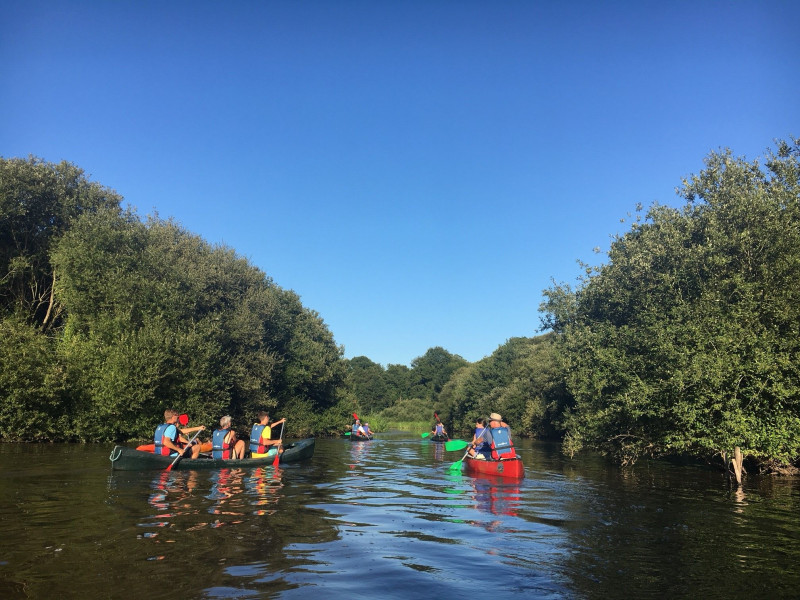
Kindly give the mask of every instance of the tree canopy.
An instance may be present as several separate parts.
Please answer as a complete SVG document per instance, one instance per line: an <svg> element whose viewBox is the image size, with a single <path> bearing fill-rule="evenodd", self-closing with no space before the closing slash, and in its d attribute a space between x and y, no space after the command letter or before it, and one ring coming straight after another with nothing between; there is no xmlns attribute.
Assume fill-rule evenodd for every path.
<svg viewBox="0 0 800 600"><path fill-rule="evenodd" d="M546 290L544 325L556 332L565 366L567 386L575 402L564 415L566 449L571 452L587 446L612 453L628 464L643 455L688 454L707 456L741 447L744 453L762 462L791 462L800 456L800 189L799 142L779 142L776 151L769 151L764 164L735 157L728 150L712 153L705 162L705 170L684 180L680 194L687 203L678 209L656 204L624 234L613 238L606 265L587 269L577 290L563 283Z"/></svg>
<svg viewBox="0 0 800 600"><path fill-rule="evenodd" d="M292 410L294 433L343 428L346 418L346 371L342 351L318 314L302 305L297 294L283 289L228 247L211 245L172 221L152 217L143 221L130 209L122 210L120 196L86 180L81 170L67 164L53 165L34 159L0 160L0 314L7 337L2 349L8 359L0 370L0 388L3 392L0 435L4 439L120 439L149 436L166 407L173 406L190 413L195 421L212 425L226 413L248 422L261 409Z"/></svg>

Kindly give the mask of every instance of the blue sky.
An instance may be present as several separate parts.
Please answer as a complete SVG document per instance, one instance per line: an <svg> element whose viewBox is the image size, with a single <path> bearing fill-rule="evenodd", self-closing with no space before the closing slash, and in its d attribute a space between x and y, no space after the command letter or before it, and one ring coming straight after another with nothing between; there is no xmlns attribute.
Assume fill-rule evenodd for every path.
<svg viewBox="0 0 800 600"><path fill-rule="evenodd" d="M800 3L788 1L485 2L459 1L165 1L6 2L0 29L0 155L72 161L96 181L117 191L144 216L172 217L210 242L227 244L320 314L349 358L364 355L381 364L407 364L435 345L475 362L512 337L538 334L542 293L554 280L572 282L580 273L577 261L602 262L612 234L626 232L637 203L681 204L674 192L683 177L699 171L708 152L729 146L739 156L757 158L778 139L800 134Z"/></svg>

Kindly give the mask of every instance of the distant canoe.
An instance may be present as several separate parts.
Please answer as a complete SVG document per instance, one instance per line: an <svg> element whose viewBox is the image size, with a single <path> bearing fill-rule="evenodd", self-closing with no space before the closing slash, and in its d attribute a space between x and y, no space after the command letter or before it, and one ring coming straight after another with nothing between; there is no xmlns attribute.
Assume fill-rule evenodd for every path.
<svg viewBox="0 0 800 600"><path fill-rule="evenodd" d="M447 435L441 434L433 434L431 435L430 435L429 439L434 442L445 442L449 441L449 437Z"/></svg>
<svg viewBox="0 0 800 600"><path fill-rule="evenodd" d="M109 458L112 463L112 470L119 470L130 471L166 469L173 461L174 457L161 455L121 446L115 446ZM184 470L255 467L273 465L275 455L261 458L229 459L217 459L202 457L195 459L184 457L174 466L172 470ZM315 438L308 438L284 446L284 451L281 455L279 464L293 463L309 459L313 456L315 447Z"/></svg>
<svg viewBox="0 0 800 600"><path fill-rule="evenodd" d="M463 463L468 474L477 474L495 476L510 478L524 478L524 466L521 458L518 456L515 458L498 461L494 460L483 460L466 457Z"/></svg>
<svg viewBox="0 0 800 600"><path fill-rule="evenodd" d="M358 434L351 434L349 437L352 442L357 442L370 441L374 438L371 436L365 436Z"/></svg>

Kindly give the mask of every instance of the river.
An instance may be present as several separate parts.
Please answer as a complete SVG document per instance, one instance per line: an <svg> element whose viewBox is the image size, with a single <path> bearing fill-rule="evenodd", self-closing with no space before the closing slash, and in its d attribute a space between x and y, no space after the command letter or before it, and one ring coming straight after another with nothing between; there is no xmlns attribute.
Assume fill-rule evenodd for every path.
<svg viewBox="0 0 800 600"><path fill-rule="evenodd" d="M411 434L394 432L367 443L352 443L346 439L317 439L316 455L307 463L244 470L149 472L111 472L108 445L0 444L0 598L226 599L375 597L393 599L425 597L552 598L598 599L613 598L795 598L800 596L800 480L750 476L741 489L732 488L721 472L660 462L644 462L622 470L594 455L565 459L556 446L521 439L516 443L527 468L522 481L473 478L448 469L462 454Z"/></svg>

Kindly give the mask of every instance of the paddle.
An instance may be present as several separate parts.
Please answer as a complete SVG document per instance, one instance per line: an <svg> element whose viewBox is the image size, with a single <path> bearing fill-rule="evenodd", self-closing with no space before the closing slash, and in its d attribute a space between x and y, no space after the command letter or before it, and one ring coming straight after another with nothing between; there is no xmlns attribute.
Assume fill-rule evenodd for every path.
<svg viewBox="0 0 800 600"><path fill-rule="evenodd" d="M173 461L165 470L166 472L170 472L174 466L174 465L178 463L183 456L184 452L190 448L192 444L196 437L201 433L199 429L189 441L186 446L183 452L178 453L178 454Z"/></svg>
<svg viewBox="0 0 800 600"><path fill-rule="evenodd" d="M431 432L424 432L426 433L422 433L421 436L422 438L426 438L430 436L431 434Z"/></svg>
<svg viewBox="0 0 800 600"><path fill-rule="evenodd" d="M277 448L276 450L276 454L275 458L273 462L273 467L278 467L280 459L280 448L281 444L279 443ZM281 430L279 440L279 442L282 442L282 437L284 429L285 420L281 424Z"/></svg>
<svg viewBox="0 0 800 600"><path fill-rule="evenodd" d="M454 451L463 449L471 444L467 441L461 440L451 440L445 443L445 450L450 451Z"/></svg>
<svg viewBox="0 0 800 600"><path fill-rule="evenodd" d="M464 460L469 452L469 448L468 447L461 459L450 466L449 469L451 472L456 471L460 471Z"/></svg>

